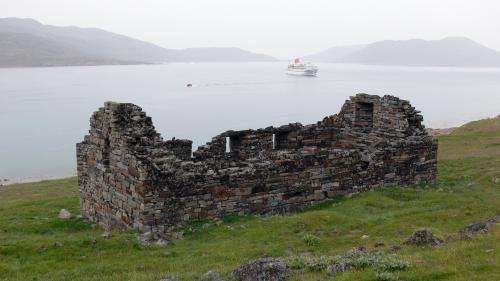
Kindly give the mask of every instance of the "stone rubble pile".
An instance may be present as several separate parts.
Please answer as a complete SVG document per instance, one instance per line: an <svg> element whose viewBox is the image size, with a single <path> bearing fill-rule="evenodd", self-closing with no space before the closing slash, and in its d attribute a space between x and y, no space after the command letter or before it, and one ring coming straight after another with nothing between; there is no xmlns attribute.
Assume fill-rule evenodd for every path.
<svg viewBox="0 0 500 281"><path fill-rule="evenodd" d="M415 231L404 243L405 245L420 246L424 246L439 247L444 245L444 241L441 239L435 236L433 233L426 229L422 229L422 230Z"/></svg>

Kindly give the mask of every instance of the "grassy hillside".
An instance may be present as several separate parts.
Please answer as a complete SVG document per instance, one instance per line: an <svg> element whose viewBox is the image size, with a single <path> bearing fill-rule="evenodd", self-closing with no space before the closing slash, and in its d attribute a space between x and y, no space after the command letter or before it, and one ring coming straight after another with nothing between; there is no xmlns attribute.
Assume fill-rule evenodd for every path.
<svg viewBox="0 0 500 281"><path fill-rule="evenodd" d="M78 215L78 197L75 178L11 186L0 188L0 280L158 280L167 273L177 274L184 280L196 280L202 274L212 269L225 274L246 261L266 255L280 257L306 253L315 256L340 254L355 246L363 246L372 249L376 243L383 243L382 250L401 243L415 230L425 227L442 238L449 238L446 246L434 249L403 246L398 255L410 263L410 268L400 273L400 280L426 281L433 280L500 280L500 228L497 224L488 234L477 235L467 240L458 239L454 234L472 221L483 220L500 214L500 182L493 179L500 178L500 118L470 123L448 136L439 137L439 175L437 184L418 188L385 188L347 198L341 198L304 212L287 216L253 217L228 217L219 225L212 225L207 229L196 226L182 238L165 247L153 246L145 249L138 246L136 233L130 232L112 232L111 238L100 237L103 231L75 217L67 221L57 219L58 210L65 208ZM371 268L341 274L334 280L376 280L375 273ZM324 272L298 272L292 280L331 280ZM313 243L303 237L315 237Z"/></svg>
<svg viewBox="0 0 500 281"><path fill-rule="evenodd" d="M442 144L439 149L439 160L446 160L459 159L473 157L483 157L492 156L500 157L500 115L499 117L494 118L471 122L454 130L452 134L440 137L440 141Z"/></svg>

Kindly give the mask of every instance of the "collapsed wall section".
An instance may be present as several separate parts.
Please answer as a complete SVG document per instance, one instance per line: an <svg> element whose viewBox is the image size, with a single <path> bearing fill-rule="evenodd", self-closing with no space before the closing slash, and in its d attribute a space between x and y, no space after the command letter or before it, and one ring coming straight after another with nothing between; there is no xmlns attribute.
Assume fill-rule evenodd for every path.
<svg viewBox="0 0 500 281"><path fill-rule="evenodd" d="M392 96L378 96L359 94L346 101L339 114L330 116L315 124L304 126L298 123L254 130L230 131L220 134L191 154L191 141L185 140L164 141L154 130L151 120L136 105L108 103L92 116L90 133L77 147L79 184L83 212L86 217L106 224L137 228L161 236L168 235L177 227L196 220L213 219L228 215L286 213L322 202L337 195L359 192L382 186L409 185L434 182L436 175L437 141L427 134L421 122L423 118L408 102Z"/></svg>

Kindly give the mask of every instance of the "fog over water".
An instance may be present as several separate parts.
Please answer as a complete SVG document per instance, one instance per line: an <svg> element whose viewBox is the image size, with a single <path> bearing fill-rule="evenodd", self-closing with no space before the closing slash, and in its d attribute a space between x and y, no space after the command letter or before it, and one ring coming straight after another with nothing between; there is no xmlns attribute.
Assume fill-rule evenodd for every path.
<svg viewBox="0 0 500 281"><path fill-rule="evenodd" d="M320 72L318 77L297 77L284 75L285 62L268 63L214 63L118 66L33 68L0 69L0 178L16 179L58 177L75 174L75 143L81 141L89 128L89 118L105 101L132 102L141 106L153 120L155 126L164 138L188 138L193 140L195 147L208 141L217 134L229 129L244 129L286 124L290 122L313 123L328 115L337 113L345 100L351 95L361 92L372 94L392 94L411 101L412 105L423 112L425 125L433 128L456 126L466 122L500 114L500 69L363 66L359 65L319 64ZM194 84L191 88L186 87L187 82Z"/></svg>

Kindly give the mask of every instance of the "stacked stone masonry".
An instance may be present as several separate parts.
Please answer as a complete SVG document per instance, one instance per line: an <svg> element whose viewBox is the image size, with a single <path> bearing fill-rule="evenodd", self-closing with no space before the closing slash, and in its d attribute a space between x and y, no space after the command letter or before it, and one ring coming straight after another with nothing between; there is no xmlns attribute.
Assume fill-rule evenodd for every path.
<svg viewBox="0 0 500 281"><path fill-rule="evenodd" d="M214 137L211 141L192 152L192 142L188 140L164 140L155 130L151 120L138 105L108 102L91 116L89 133L77 147L78 184L83 215L89 219L110 227L132 228L151 233L157 238L168 236L178 227L200 220L215 219L230 215L287 213L320 203L332 197L365 191L383 186L402 186L432 183L436 177L437 140L427 134L422 122L423 118L409 102L395 97L358 94L345 102L339 114L326 117L317 123L305 126L299 123L253 130L228 131Z"/></svg>

